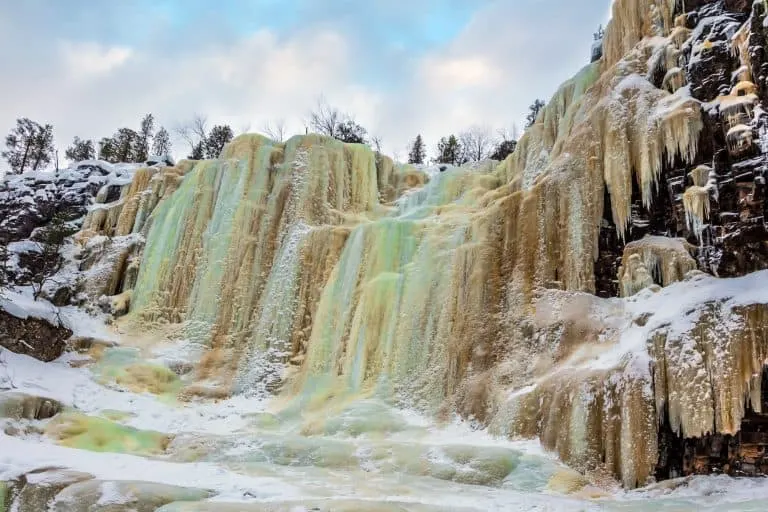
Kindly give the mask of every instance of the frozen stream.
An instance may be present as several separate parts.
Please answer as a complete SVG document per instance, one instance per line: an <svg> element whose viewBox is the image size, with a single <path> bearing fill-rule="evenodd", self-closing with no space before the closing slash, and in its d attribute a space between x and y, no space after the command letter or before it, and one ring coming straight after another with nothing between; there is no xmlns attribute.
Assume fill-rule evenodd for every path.
<svg viewBox="0 0 768 512"><path fill-rule="evenodd" d="M768 481L705 477L629 492L586 485L533 442L498 440L458 422L438 426L414 412L396 410L373 398L347 403L325 410L300 412L289 403L272 403L256 398L237 397L223 400L178 401L175 397L182 382L146 378L126 379L125 368L179 366L182 359L195 356L167 343L150 351L124 347L105 349L97 362L79 365L80 355L71 355L47 364L3 350L0 368L0 385L8 392L56 398L66 409L50 420L3 419L6 433L0 434L0 480L10 480L30 471L46 467L64 467L88 473L103 481L147 481L212 491L208 501L169 504L158 510L493 510L678 511L709 510L750 511L764 510L768 499ZM155 438L166 439L158 450L151 449ZM167 389L151 384L159 380L168 383ZM104 483L102 493L112 492Z"/></svg>

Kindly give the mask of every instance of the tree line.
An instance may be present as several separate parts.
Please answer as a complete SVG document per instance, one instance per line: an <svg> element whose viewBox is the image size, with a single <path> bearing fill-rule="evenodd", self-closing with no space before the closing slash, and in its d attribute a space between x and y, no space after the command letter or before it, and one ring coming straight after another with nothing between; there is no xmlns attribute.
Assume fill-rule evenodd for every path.
<svg viewBox="0 0 768 512"><path fill-rule="evenodd" d="M155 131L155 117L150 113L142 118L137 129L127 127L119 128L112 136L103 137L96 142L75 136L72 142L66 149L64 155L70 162L98 159L113 163L124 162L143 163L152 155L162 157L172 152L171 133L162 125ZM515 149L518 136L516 126L511 131L501 130L494 135L486 127L474 127L463 132L442 137L436 144L433 163L459 165L488 158L501 161ZM6 149L0 154L8 163L13 174L42 169L54 161L58 170L58 151L54 146L53 125L41 124L26 118L20 118L5 140ZM381 139L372 135L349 114L330 104L321 96L305 120L306 130L332 137L346 143L370 144L377 153L381 153ZM198 160L217 158L226 144L233 139L235 134L231 126L224 124L210 126L206 117L196 114L189 120L177 126L173 132L190 147L187 158ZM408 163L423 164L427 162L427 148L422 136L418 135L409 146ZM264 125L262 132L278 142L283 142L286 134L284 121ZM537 99L530 107L526 122L526 128L534 124L545 103Z"/></svg>
<svg viewBox="0 0 768 512"><path fill-rule="evenodd" d="M513 124L512 131L498 130L494 137L489 128L480 126L473 127L463 132L442 137L438 141L435 150L435 156L432 161L439 164L448 164L458 166L471 162L477 162L487 159L502 161L516 149L519 134L517 127ZM409 146L408 163L415 164L423 164L427 162L427 151L422 135L418 135ZM545 104L543 100L538 99L530 105L526 121L526 129L532 126L536 121Z"/></svg>

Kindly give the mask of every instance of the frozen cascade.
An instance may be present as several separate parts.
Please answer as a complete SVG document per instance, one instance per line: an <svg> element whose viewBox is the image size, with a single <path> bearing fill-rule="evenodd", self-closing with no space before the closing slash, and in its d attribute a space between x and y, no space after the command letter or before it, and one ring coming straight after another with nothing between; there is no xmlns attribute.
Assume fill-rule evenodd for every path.
<svg viewBox="0 0 768 512"><path fill-rule="evenodd" d="M752 510L768 497L766 482L718 477L689 477L657 483L683 469L660 461L690 440L736 439L743 425L766 407L764 366L768 358L768 270L724 280L700 273L692 241L713 222L718 174L700 159L711 111L740 120L755 99L700 101L681 72L691 58L690 38L702 35L676 16L676 1L616 0L600 58L562 85L506 161L436 169L399 165L365 147L315 135L297 136L281 144L257 135L239 135L217 159L137 170L120 188L120 199L106 204L109 190L100 191L78 237L84 241L113 236L145 240L135 280L116 275L113 283L131 282L130 314L112 326L120 347L84 338L82 350L47 365L6 351L0 352L0 483L0 505L35 494L35 481L57 482L56 505L76 497L104 506L150 495L159 510L484 510ZM651 210L661 199L669 170L681 170L679 222L688 239L659 235L635 237L637 211ZM597 264L607 229L624 252L611 260L618 291L611 299L597 295ZM51 418L23 416L56 408L42 399L56 400L60 411ZM742 75L734 93L756 88ZM731 149L743 151L746 137Z"/></svg>

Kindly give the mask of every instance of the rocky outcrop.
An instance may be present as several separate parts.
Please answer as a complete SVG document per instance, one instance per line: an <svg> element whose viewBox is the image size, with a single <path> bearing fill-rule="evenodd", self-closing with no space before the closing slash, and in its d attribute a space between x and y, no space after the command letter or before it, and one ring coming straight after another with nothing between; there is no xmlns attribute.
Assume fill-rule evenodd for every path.
<svg viewBox="0 0 768 512"><path fill-rule="evenodd" d="M52 361L60 357L66 347L66 340L72 335L72 331L61 325L55 325L47 320L30 316L26 318L20 318L0 309L0 345L17 353L31 356L43 361Z"/></svg>
<svg viewBox="0 0 768 512"><path fill-rule="evenodd" d="M56 173L44 172L34 172L17 175L8 175L0 185L0 242L8 243L29 239L35 229L45 225L57 214L63 215L66 221L76 221L84 217L93 199L102 187L111 183L118 183L130 178L130 167L115 167L105 162L85 162L72 168L62 170Z"/></svg>
<svg viewBox="0 0 768 512"><path fill-rule="evenodd" d="M6 483L7 488L6 505L7 509L22 512L36 512L44 510L49 510L48 505L57 494L69 486L93 478L93 476L86 473L78 472L60 468L42 468L30 472Z"/></svg>
<svg viewBox="0 0 768 512"><path fill-rule="evenodd" d="M361 511L372 512L439 512L447 510L445 507L406 502L388 501L354 500L333 499L333 500L275 502L250 504L246 503L207 502L191 503L172 503L161 508L156 512L291 512L299 510L310 510L314 512L357 512ZM450 507L451 512L476 512L475 509L460 507Z"/></svg>
<svg viewBox="0 0 768 512"><path fill-rule="evenodd" d="M694 254L699 269L723 277L741 276L768 267L768 232L765 220L766 148L763 143L767 120L762 106L768 98L765 84L768 66L765 61L765 4L758 2L708 0L686 4L686 13L679 16L670 36L670 46L662 46L667 63L658 69L680 70L681 78L677 88L686 87L692 97L701 104L703 125L695 159L687 164L678 158L664 165L651 201L645 201L636 185L633 191L631 220L624 239L616 236L614 222L606 212L599 240L599 256L595 265L597 295L608 297L618 295L618 283L615 278L624 244L639 240L648 235L683 238L696 247ZM649 77L656 87L666 87L664 71L652 73ZM606 196L606 211L614 198Z"/></svg>
<svg viewBox="0 0 768 512"><path fill-rule="evenodd" d="M61 468L41 468L26 473L15 479L5 482L0 482L0 511L33 512L48 510L59 512L114 512L126 510L137 512L153 512L164 505L173 502L180 504L186 501L198 501L210 497L211 493L206 490L186 488L156 483L128 481L107 481L94 479L93 475Z"/></svg>
<svg viewBox="0 0 768 512"><path fill-rule="evenodd" d="M60 412L62 408L61 404L55 400L16 392L5 392L0 394L0 418L8 418L16 420L43 420L51 418Z"/></svg>

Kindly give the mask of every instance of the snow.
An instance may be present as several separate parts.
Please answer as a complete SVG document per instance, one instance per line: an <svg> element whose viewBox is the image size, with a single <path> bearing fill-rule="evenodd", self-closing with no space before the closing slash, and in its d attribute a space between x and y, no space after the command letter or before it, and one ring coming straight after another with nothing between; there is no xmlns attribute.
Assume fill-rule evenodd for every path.
<svg viewBox="0 0 768 512"><path fill-rule="evenodd" d="M0 295L0 308L13 316L22 319L26 319L31 317L44 320L54 325L59 325L58 312L59 310L49 302L42 300L35 301L30 293L26 293L16 290L4 290L2 295Z"/></svg>
<svg viewBox="0 0 768 512"><path fill-rule="evenodd" d="M18 318L26 319L31 317L47 321L53 325L66 327L72 331L74 336L92 337L107 341L115 341L116 335L108 329L104 322L104 316L94 316L75 306L57 307L43 299L34 300L31 287L19 287L14 289L4 290L0 298L0 309Z"/></svg>
<svg viewBox="0 0 768 512"><path fill-rule="evenodd" d="M146 459L136 456L111 453L95 453L48 444L40 444L32 443L0 433L0 480L7 480L41 467L63 467L92 474L98 479L121 481L144 481L204 489L214 489L224 497L241 498L245 490L257 498L285 497L298 496L297 490L281 480L265 477L251 477L228 471L217 465L205 463L177 463ZM117 499L115 495L107 495L111 497Z"/></svg>
<svg viewBox="0 0 768 512"><path fill-rule="evenodd" d="M662 329L666 331L672 336L681 335L689 331L694 325L703 309L704 304L716 302L721 303L721 308L725 311L741 306L759 303L768 303L768 271L762 271L738 278L722 279L699 273L693 273L684 281L673 284L656 292L644 290L636 295L623 300L627 317L624 321L619 341L612 349L600 355L587 366L593 369L609 369L618 367L623 361L632 360L635 368L648 370L649 356L645 347L653 332ZM637 325L633 319L649 315L646 323L642 326Z"/></svg>
<svg viewBox="0 0 768 512"><path fill-rule="evenodd" d="M21 240L23 241L13 242L8 244L7 247L9 255L10 254L37 253L42 253L41 245L37 242L30 240Z"/></svg>

